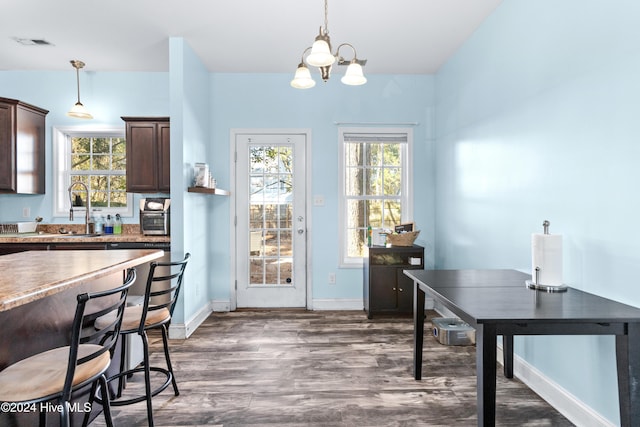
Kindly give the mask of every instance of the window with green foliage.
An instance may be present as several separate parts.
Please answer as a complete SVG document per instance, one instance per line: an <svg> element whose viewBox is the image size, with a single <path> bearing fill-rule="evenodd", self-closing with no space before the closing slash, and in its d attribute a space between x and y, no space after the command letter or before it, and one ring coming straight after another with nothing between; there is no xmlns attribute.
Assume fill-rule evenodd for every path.
<svg viewBox="0 0 640 427"><path fill-rule="evenodd" d="M86 197L83 187L79 185L74 186L70 195L68 189L73 183L81 182L88 187L92 214L112 214L119 213L124 216L132 216L132 196L126 192L126 142L123 129L87 130L72 128L55 128L54 133L56 202L54 216L68 214L70 207L82 211L86 205Z"/></svg>
<svg viewBox="0 0 640 427"><path fill-rule="evenodd" d="M410 185L408 169L409 145L410 133L379 129L352 131L344 129L340 131L342 146L341 190L342 256L343 264L360 263L367 243L367 230L369 226L373 229L393 229L395 225L400 224L410 218L408 198Z"/></svg>

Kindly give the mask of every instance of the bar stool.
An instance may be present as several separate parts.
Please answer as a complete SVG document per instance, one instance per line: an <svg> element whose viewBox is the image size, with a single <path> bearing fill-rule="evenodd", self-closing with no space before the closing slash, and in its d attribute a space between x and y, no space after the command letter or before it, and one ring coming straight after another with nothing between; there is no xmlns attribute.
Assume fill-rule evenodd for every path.
<svg viewBox="0 0 640 427"><path fill-rule="evenodd" d="M142 305L130 306L126 307L120 332L122 344L122 350L119 373L107 379L108 383L118 379L118 392L111 402L111 406L121 406L137 403L146 400L148 422L150 427L154 426L152 407L152 397L166 389L171 382L176 397L179 393L170 359L167 328L170 322L181 287L184 274L190 256L188 252L182 261L168 262L151 262ZM150 366L147 331L159 329L162 333L164 352L167 368ZM141 338L143 345L143 362L141 366L125 370L126 344L125 336L130 334L138 334ZM121 398L126 378L140 372L144 372L145 390L144 395L126 399ZM162 385L155 389L151 390L151 371L159 372L167 378ZM112 320L109 315L96 320L96 329Z"/></svg>
<svg viewBox="0 0 640 427"><path fill-rule="evenodd" d="M25 408L40 409L44 402L55 402L53 408L60 411L60 425L68 427L71 422L70 410L72 393L90 384L94 392L99 384L101 390L108 389L105 374L111 362L115 345L119 336L128 291L136 276L135 269L129 269L123 284L115 289L91 293L84 293L77 295L77 304L70 335L71 342L69 346L60 347L30 356L9 366L0 373L0 402L12 404L17 408ZM108 398L101 401L107 426L113 426L110 409L110 402ZM92 327L96 318L110 315L112 320L99 330ZM40 410L40 425L45 426L47 412ZM89 397L89 404L93 404L92 393ZM86 413L85 422L89 419Z"/></svg>

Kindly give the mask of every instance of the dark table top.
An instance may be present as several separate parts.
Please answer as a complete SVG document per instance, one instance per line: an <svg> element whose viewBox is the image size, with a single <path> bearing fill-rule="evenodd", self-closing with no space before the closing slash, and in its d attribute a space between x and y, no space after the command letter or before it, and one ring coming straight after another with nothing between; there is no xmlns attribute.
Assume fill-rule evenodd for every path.
<svg viewBox="0 0 640 427"><path fill-rule="evenodd" d="M525 282L531 276L515 270L405 270L404 273L419 284L427 293L436 296L446 307L455 312L467 314L465 321L473 324L506 322L513 323L519 322L536 323L554 322L558 323L567 322L603 323L610 322L640 322L640 308L635 307L592 294L571 288L564 292L551 293L527 288Z"/></svg>

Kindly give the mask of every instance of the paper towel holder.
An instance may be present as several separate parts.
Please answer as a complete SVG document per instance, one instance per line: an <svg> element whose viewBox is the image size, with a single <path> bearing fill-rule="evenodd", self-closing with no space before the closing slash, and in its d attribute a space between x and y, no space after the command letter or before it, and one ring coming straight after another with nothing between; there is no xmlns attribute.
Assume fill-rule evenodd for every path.
<svg viewBox="0 0 640 427"><path fill-rule="evenodd" d="M539 277L540 267L535 267L535 282L531 280L525 280L526 286L530 289L545 291L551 293L566 292L568 288L567 285L545 285L539 283Z"/></svg>

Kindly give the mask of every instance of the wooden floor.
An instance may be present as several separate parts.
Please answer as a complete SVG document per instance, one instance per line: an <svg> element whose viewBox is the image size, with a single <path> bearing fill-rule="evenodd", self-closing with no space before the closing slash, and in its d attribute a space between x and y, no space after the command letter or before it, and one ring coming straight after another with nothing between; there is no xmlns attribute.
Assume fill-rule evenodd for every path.
<svg viewBox="0 0 640 427"><path fill-rule="evenodd" d="M475 347L443 346L431 337L425 337L425 347L423 381L412 379L412 320L408 318L385 318L368 320L363 312L344 312L280 310L270 311L241 310L229 313L213 313L188 340L171 340L170 347L181 394L175 397L169 388L154 398L155 426L386 426L476 426L476 406ZM497 426L568 426L572 424L518 380L507 380L499 374L497 380ZM113 408L116 426L147 426L144 402L129 406ZM154 360L161 361L160 339L153 336ZM139 389L141 382L135 378L128 384L128 393ZM91 426L104 426L104 419L100 415Z"/></svg>

